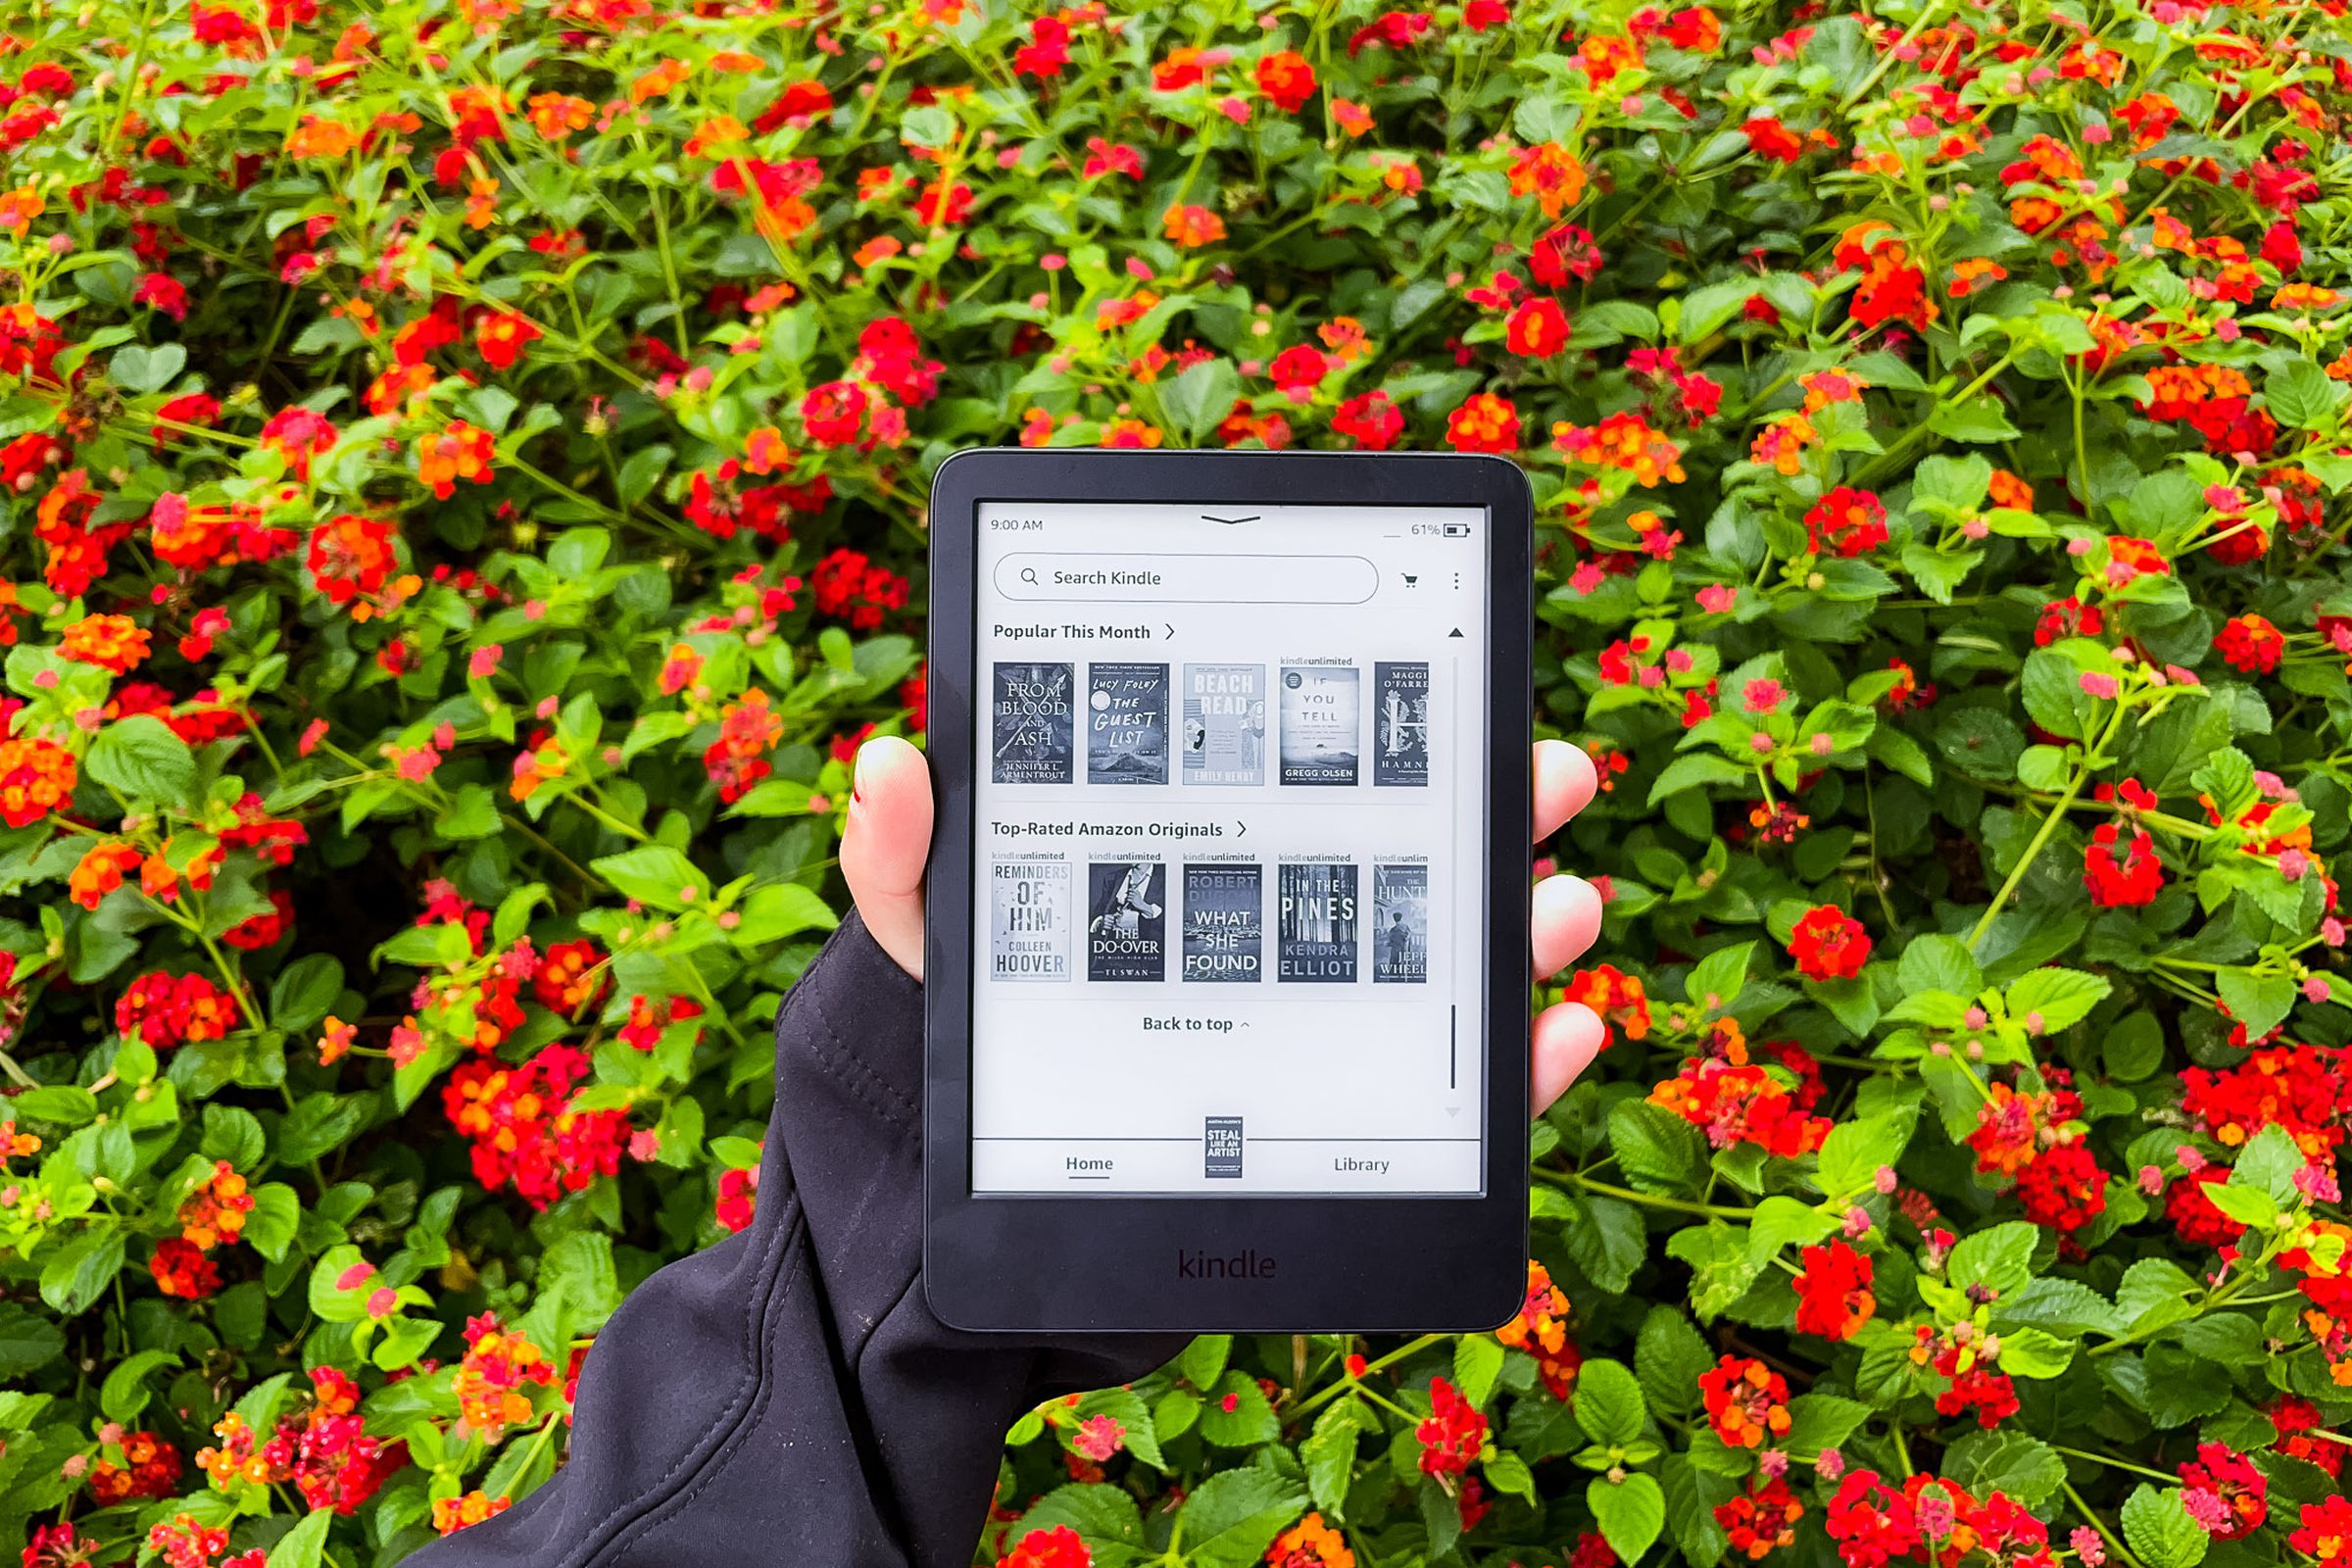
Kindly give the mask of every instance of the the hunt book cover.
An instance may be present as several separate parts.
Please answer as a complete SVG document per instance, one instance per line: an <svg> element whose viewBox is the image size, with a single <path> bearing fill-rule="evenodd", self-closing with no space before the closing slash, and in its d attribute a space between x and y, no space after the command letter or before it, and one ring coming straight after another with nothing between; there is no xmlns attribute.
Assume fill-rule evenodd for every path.
<svg viewBox="0 0 2352 1568"><path fill-rule="evenodd" d="M1074 769L1074 707L1072 666L1067 663L1036 662L999 662L994 665L993 711L993 782L999 784L1071 783Z"/></svg>
<svg viewBox="0 0 2352 1568"><path fill-rule="evenodd" d="M1212 863L1186 865L1182 963L1183 980L1213 983L1255 982L1262 979L1262 873L1257 864Z"/></svg>
<svg viewBox="0 0 2352 1568"><path fill-rule="evenodd" d="M1281 782L1286 785L1354 786L1358 781L1360 715L1360 671L1351 665L1296 665L1283 667L1280 729Z"/></svg>
<svg viewBox="0 0 2352 1568"><path fill-rule="evenodd" d="M1420 864L1383 864L1374 866L1373 978L1376 983L1424 983L1428 976L1428 866Z"/></svg>
<svg viewBox="0 0 2352 1568"><path fill-rule="evenodd" d="M1254 664L1184 664L1182 782L1189 785L1259 785L1264 782L1266 718L1263 666Z"/></svg>
<svg viewBox="0 0 2352 1568"><path fill-rule="evenodd" d="M992 979L1008 982L1064 981L1070 978L1071 866L1067 861L1049 859L997 860L992 867L993 937Z"/></svg>
<svg viewBox="0 0 2352 1568"><path fill-rule="evenodd" d="M1165 977L1165 867L1157 861L1094 862L1089 868L1088 980L1093 981L1162 981Z"/></svg>
<svg viewBox="0 0 2352 1568"><path fill-rule="evenodd" d="M1090 681L1087 775L1090 784L1164 784L1168 782L1168 667L1165 663L1097 662L1089 664Z"/></svg>
<svg viewBox="0 0 2352 1568"><path fill-rule="evenodd" d="M1353 983L1358 974L1358 868L1352 863L1310 862L1282 864L1279 869L1279 980L1288 982Z"/></svg>
<svg viewBox="0 0 2352 1568"><path fill-rule="evenodd" d="M1429 778L1430 665L1423 662L1378 662L1375 665L1375 718L1374 782L1376 786L1426 786Z"/></svg>

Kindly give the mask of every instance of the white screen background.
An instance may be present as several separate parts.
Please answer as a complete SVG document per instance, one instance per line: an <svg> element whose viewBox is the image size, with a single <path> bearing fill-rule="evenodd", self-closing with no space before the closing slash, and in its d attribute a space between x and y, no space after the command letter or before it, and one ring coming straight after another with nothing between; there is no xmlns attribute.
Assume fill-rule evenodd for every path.
<svg viewBox="0 0 2352 1568"><path fill-rule="evenodd" d="M1483 927L1486 907L1487 516L1484 509L990 502L978 507L972 1101L972 1189L981 1194L1465 1195L1484 1186ZM1247 872L1200 898L1199 940L1188 944L1187 868L1258 867L1255 980L1187 979L1188 945L1199 966L1233 972L1249 940ZM1265 720L1254 783L1246 750L1251 666ZM1196 760L1187 777L1187 693L1200 701ZM1157 883L1093 869L1158 863ZM1285 927L1284 866L1304 912ZM1427 664L1426 711L1415 710L1418 664ZM1088 926L1108 900L1101 951ZM1300 677L1286 712L1285 670ZM1352 866L1353 922L1343 896Z"/></svg>

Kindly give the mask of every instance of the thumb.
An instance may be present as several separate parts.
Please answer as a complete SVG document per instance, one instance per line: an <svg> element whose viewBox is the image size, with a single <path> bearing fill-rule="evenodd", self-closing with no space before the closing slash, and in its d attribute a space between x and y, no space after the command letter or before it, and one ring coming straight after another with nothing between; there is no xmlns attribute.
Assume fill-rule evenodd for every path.
<svg viewBox="0 0 2352 1568"><path fill-rule="evenodd" d="M924 923L923 877L933 823L933 801L927 763L921 753L902 738L880 737L861 746L854 765L853 793L840 852L840 862L858 910L878 947L918 982L923 976Z"/></svg>

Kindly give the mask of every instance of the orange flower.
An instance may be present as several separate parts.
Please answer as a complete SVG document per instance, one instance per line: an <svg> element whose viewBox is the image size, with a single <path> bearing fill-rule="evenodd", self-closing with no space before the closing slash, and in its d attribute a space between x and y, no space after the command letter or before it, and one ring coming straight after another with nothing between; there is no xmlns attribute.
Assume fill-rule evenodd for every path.
<svg viewBox="0 0 2352 1568"><path fill-rule="evenodd" d="M0 194L0 229L22 235L28 231L31 222L44 209L44 203L36 187L26 184Z"/></svg>
<svg viewBox="0 0 2352 1568"><path fill-rule="evenodd" d="M96 665L122 675L145 661L150 651L151 633L126 616L114 614L89 614L66 628L60 650L61 658Z"/></svg>
<svg viewBox="0 0 2352 1568"><path fill-rule="evenodd" d="M683 60L669 59L638 77L630 86L629 94L632 104L643 104L654 98L665 96L691 74L691 66Z"/></svg>
<svg viewBox="0 0 2352 1568"><path fill-rule="evenodd" d="M1278 1537L1267 1550L1265 1561L1280 1568L1355 1568L1356 1559L1342 1535L1325 1524L1319 1512L1309 1512L1296 1526Z"/></svg>
<svg viewBox="0 0 2352 1568"><path fill-rule="evenodd" d="M1788 1389L1786 1380L1757 1359L1727 1356L1698 1380L1706 1411L1717 1435L1728 1447L1763 1447L1768 1437L1786 1436L1792 1424L1788 1406Z"/></svg>
<svg viewBox="0 0 2352 1568"><path fill-rule="evenodd" d="M1515 407L1506 399L1495 394L1483 392L1474 394L1448 416L1447 442L1456 452L1510 453L1519 449L1520 420Z"/></svg>
<svg viewBox="0 0 2352 1568"><path fill-rule="evenodd" d="M1509 187L1514 196L1536 195L1546 218L1556 219L1580 200L1588 182L1585 167L1558 142L1545 142L1519 152L1509 172Z"/></svg>
<svg viewBox="0 0 2352 1568"><path fill-rule="evenodd" d="M227 1160L217 1160L213 1170L179 1206L176 1216L181 1226L181 1239L203 1251L223 1244L236 1244L255 1201L246 1181Z"/></svg>
<svg viewBox="0 0 2352 1568"><path fill-rule="evenodd" d="M1294 51L1284 50L1264 56L1257 64L1255 75L1260 92L1286 113L1297 113L1311 97L1316 86L1316 76L1312 65L1301 55Z"/></svg>
<svg viewBox="0 0 2352 1568"><path fill-rule="evenodd" d="M1578 970L1563 991L1563 1000L1584 1004L1599 1016L1604 1024L1622 1028L1628 1039L1642 1040L1651 1027L1651 1014L1642 980L1604 963L1588 970Z"/></svg>
<svg viewBox="0 0 2352 1568"><path fill-rule="evenodd" d="M319 1066L330 1066L347 1053L357 1038L357 1027L329 1013L322 1021L322 1032L318 1043Z"/></svg>
<svg viewBox="0 0 2352 1568"><path fill-rule="evenodd" d="M477 484L490 483L495 442L490 433L460 419L439 432L417 438L418 478L432 489L436 499L447 500L454 494L456 481L468 480Z"/></svg>
<svg viewBox="0 0 2352 1568"><path fill-rule="evenodd" d="M573 95L546 92L534 95L526 102L527 118L540 136L550 140L561 140L592 123L596 116L596 106L588 100Z"/></svg>
<svg viewBox="0 0 2352 1568"><path fill-rule="evenodd" d="M504 1512L511 1504L511 1498L504 1494L494 1497L477 1489L456 1497L436 1498L432 1505L432 1524L438 1534L448 1536Z"/></svg>
<svg viewBox="0 0 2352 1568"><path fill-rule="evenodd" d="M77 779L77 765L72 753L45 738L30 736L0 739L0 820L13 829L29 825L69 802Z"/></svg>
<svg viewBox="0 0 2352 1568"><path fill-rule="evenodd" d="M122 886L126 873L140 864L143 857L134 847L118 839L99 843L84 854L70 876L70 895L74 903L93 911L105 896Z"/></svg>
<svg viewBox="0 0 2352 1568"><path fill-rule="evenodd" d="M285 147L287 155L298 160L334 158L344 156L360 146L363 139L361 133L337 122L307 115L302 123L288 136Z"/></svg>
<svg viewBox="0 0 2352 1568"><path fill-rule="evenodd" d="M1171 205L1163 216L1163 230L1169 239L1183 248L1197 248L1224 239L1227 231L1222 219L1207 208L1195 205Z"/></svg>

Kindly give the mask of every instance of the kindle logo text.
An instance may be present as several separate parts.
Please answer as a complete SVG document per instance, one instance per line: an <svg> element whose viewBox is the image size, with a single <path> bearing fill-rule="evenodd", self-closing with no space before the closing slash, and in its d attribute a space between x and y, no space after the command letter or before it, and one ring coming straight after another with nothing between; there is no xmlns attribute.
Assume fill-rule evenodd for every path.
<svg viewBox="0 0 2352 1568"><path fill-rule="evenodd" d="M1229 1257L1214 1256L1202 1250L1179 1251L1176 1272L1180 1280L1258 1279L1269 1280L1276 1276L1278 1259L1248 1249Z"/></svg>

